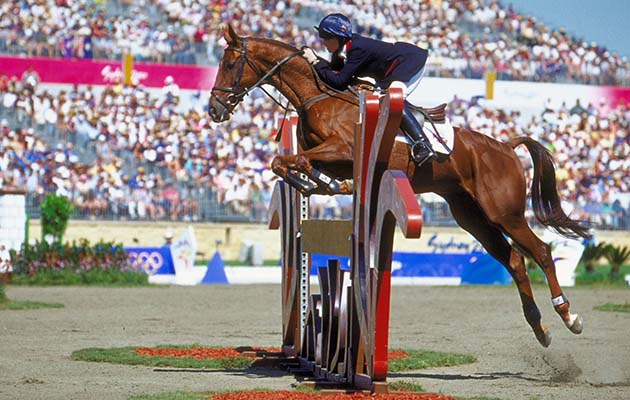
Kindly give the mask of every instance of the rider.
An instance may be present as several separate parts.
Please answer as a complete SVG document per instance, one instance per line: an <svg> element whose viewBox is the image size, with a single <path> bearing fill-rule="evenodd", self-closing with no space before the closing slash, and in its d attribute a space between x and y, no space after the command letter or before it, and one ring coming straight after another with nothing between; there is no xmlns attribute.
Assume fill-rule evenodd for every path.
<svg viewBox="0 0 630 400"><path fill-rule="evenodd" d="M374 78L379 87L388 89L393 82L402 88L406 99L416 90L424 74L424 68L428 54L427 50L408 43L400 42L392 44L353 34L350 20L344 14L332 13L323 18L316 29L325 46L333 54L330 62L319 59L312 49L304 48L304 57L313 65L322 79L337 89L345 89L354 77L365 76ZM412 156L415 162L421 164L435 156L421 125L412 114L411 104L406 100L401 123L401 128L412 142Z"/></svg>

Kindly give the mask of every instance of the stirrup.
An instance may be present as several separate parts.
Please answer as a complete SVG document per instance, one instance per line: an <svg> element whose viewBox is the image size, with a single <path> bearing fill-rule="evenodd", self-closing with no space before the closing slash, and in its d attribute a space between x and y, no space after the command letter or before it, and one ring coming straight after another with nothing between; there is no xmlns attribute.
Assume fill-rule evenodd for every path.
<svg viewBox="0 0 630 400"><path fill-rule="evenodd" d="M424 142L419 141L412 144L411 149L411 154L412 158L416 164L421 165L435 157L435 152L428 146Z"/></svg>

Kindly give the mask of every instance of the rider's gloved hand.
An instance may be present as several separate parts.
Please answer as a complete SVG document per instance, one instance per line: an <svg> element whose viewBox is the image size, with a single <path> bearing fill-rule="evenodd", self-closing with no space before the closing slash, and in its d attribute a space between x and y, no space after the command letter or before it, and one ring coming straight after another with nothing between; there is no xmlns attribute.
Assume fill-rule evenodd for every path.
<svg viewBox="0 0 630 400"><path fill-rule="evenodd" d="M312 49L308 47L305 47L301 50L303 50L303 55L304 57L309 63L314 65L320 61L319 57L316 54Z"/></svg>

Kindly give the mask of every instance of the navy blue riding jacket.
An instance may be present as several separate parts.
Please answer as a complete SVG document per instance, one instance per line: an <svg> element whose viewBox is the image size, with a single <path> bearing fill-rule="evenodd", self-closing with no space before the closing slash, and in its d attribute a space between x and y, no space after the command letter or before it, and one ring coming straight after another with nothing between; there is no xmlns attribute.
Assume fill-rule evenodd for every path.
<svg viewBox="0 0 630 400"><path fill-rule="evenodd" d="M323 60L316 64L315 68L320 76L325 82L338 89L345 89L354 77L365 76L373 78L378 86L382 88L388 88L393 81L407 82L424 67L428 56L428 51L412 44L403 42L389 43L354 34L351 40L346 43L347 58L345 64L338 51L334 53L330 62Z"/></svg>

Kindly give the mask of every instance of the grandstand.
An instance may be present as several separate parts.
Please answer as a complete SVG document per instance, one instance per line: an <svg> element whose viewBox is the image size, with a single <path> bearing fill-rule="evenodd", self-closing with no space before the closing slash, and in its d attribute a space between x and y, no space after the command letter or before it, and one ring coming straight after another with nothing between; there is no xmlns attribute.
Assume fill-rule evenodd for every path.
<svg viewBox="0 0 630 400"><path fill-rule="evenodd" d="M242 103L228 124L212 124L205 111L208 95L198 89L179 87L182 79L175 74L160 80L159 85L123 84L121 78L105 86L52 84L43 80L36 69L7 75L4 61L0 67L0 187L25 187L30 215L37 218L40 201L50 191L69 196L76 206L76 219L211 221L263 221L274 178L268 167L276 146L273 137L275 121L283 112L257 90ZM549 27L497 1L335 2L304 1L300 4L276 0L260 2L195 0L184 2L165 0L127 1L58 0L32 1L9 0L0 4L0 55L25 59L54 58L60 60L121 60L128 51L138 63L193 65L215 68L222 53L221 24L231 22L240 34L275 38L299 47L307 44L324 54L322 45L311 28L326 13L336 11L352 15L360 33L386 40L408 40L430 48L428 75L445 87L483 78L488 71L496 72L498 81L512 88L519 82L544 82L562 87L558 92L571 96L578 84L595 89L630 86L630 62L614 51L574 38L560 28ZM498 101L486 101L475 96L450 98L449 115L453 124L467 126L502 140L519 135L533 136L555 153L561 194L574 215L603 228L630 229L630 138L630 104L602 94L596 101L580 103L578 96L564 98L536 99L538 109L524 111ZM445 203L427 195L423 199L427 223L453 225ZM317 208L324 218L341 212L339 202L319 198Z"/></svg>

